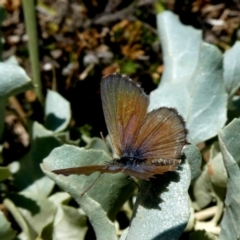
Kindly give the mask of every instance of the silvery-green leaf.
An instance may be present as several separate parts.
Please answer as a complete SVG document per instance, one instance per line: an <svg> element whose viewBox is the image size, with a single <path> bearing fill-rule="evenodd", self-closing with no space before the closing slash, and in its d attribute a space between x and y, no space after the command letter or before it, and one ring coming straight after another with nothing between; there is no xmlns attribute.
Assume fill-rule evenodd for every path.
<svg viewBox="0 0 240 240"><path fill-rule="evenodd" d="M64 130L68 125L70 121L71 115L70 103L65 99L58 93L54 91L50 90L48 90L46 98L45 109L45 124L46 128L55 132L58 132Z"/></svg>
<svg viewBox="0 0 240 240"><path fill-rule="evenodd" d="M11 240L15 238L16 234L16 233L11 227L11 223L9 222L8 221L4 215L4 214L1 210L0 212L0 239L3 240Z"/></svg>
<svg viewBox="0 0 240 240"><path fill-rule="evenodd" d="M125 235L129 239L178 239L187 225L190 211L189 209L188 188L191 181L191 177L189 165L188 165L187 161L182 164L177 172L167 173L161 176L158 176L157 179L149 182L145 181L142 184L140 188L130 226L127 233L125 232L121 239L125 239ZM191 164L196 163L196 168L200 166L201 158L199 151L196 147L190 145L185 148L184 152L188 160ZM193 171L193 176L197 175L199 171ZM161 228L158 224L161 223Z"/></svg>
<svg viewBox="0 0 240 240"><path fill-rule="evenodd" d="M21 213L30 228L34 230L35 234L39 235L44 227L50 223L52 223L54 219L57 208L55 204L46 198L45 196L37 195L31 192L24 192L18 195L12 196L12 201L14 202L18 209Z"/></svg>
<svg viewBox="0 0 240 240"><path fill-rule="evenodd" d="M224 88L222 62L222 54L215 46L202 42L201 37L201 32L188 26L184 26L173 13L167 11L158 15L157 20L160 38L161 38L164 56L164 73L159 87L150 94L150 110L164 106L176 108L185 119L189 130L189 135L188 140L193 143L198 143L206 140L216 135L218 130L221 129L226 121L226 117L227 95Z"/></svg>
<svg viewBox="0 0 240 240"><path fill-rule="evenodd" d="M0 116L2 116L0 120L0 140L2 136L4 123L5 107L6 102L9 96L17 94L33 88L33 86L31 82L29 77L27 76L25 71L20 67L13 64L6 63L0 62L0 80L1 78L0 85Z"/></svg>
<svg viewBox="0 0 240 240"><path fill-rule="evenodd" d="M15 186L21 191L26 191L30 192L44 196L48 196L52 190L54 185L54 182L44 175L41 170L39 165L42 161L42 159L46 157L54 148L60 146L61 144L55 136L53 132L46 129L40 124L35 121L32 126L31 141L31 148L29 152L18 161L11 164L11 168L14 168L14 166L18 165L18 170L15 170L14 179Z"/></svg>
<svg viewBox="0 0 240 240"><path fill-rule="evenodd" d="M219 140L220 146L228 176L227 183L227 190L225 202L226 208L221 224L221 228L220 239L224 240L227 239L239 239L240 233L240 184L239 186L240 178L240 136L239 132L240 126L240 119L234 119L231 123L227 125L224 129L219 132Z"/></svg>
<svg viewBox="0 0 240 240"><path fill-rule="evenodd" d="M48 199L53 202L57 205L58 204L62 204L69 201L71 198L71 197L68 193L64 192L57 192L52 195L50 196L49 197Z"/></svg>
<svg viewBox="0 0 240 240"><path fill-rule="evenodd" d="M49 171L44 169L44 166L49 164L47 159L42 166L44 173L54 180L59 186L71 194L79 204L84 211L88 217L90 222L94 229L97 239L117 239L114 225L109 219L106 212L100 204L92 198L90 197L88 193L86 193L82 198L80 197L81 189L83 189L78 187L81 186L81 182L77 187L77 185L71 178L68 182L61 176L57 176ZM102 195L106 194L105 193L105 191L101 187Z"/></svg>
<svg viewBox="0 0 240 240"><path fill-rule="evenodd" d="M231 49L227 50L224 54L223 64L224 70L224 77L225 89L231 98L240 86L240 67L239 69L240 63L240 57L239 59L240 53L240 41L237 41L232 47Z"/></svg>
<svg viewBox="0 0 240 240"><path fill-rule="evenodd" d="M33 229L27 222L17 207L14 203L14 202L7 198L4 201L4 205L6 206L8 210L11 214L21 229L22 231L21 236L25 239L33 239L37 236L35 231ZM30 206L32 205L28 203L30 202L25 202L25 198L22 196L18 194L15 194L12 196L11 197L16 200L17 198L17 203L20 205L28 204L28 206Z"/></svg>
<svg viewBox="0 0 240 240"><path fill-rule="evenodd" d="M191 174L191 180L195 179L196 178L200 175L201 171L202 159L201 154L198 148L194 145L191 144L184 147L183 151L185 155L188 160L189 166L190 164Z"/></svg>
<svg viewBox="0 0 240 240"><path fill-rule="evenodd" d="M1 79L0 84L0 98L4 97L3 98L11 96L33 88L33 86L29 77L27 76L25 71L20 67L14 64L12 64L0 62L0 75Z"/></svg>
<svg viewBox="0 0 240 240"><path fill-rule="evenodd" d="M219 132L219 138L220 148L223 155L224 163L227 169L228 165L229 164L231 165L229 166L235 165L235 161L238 166L240 165L240 147L239 149L240 143L240 135L239 133L240 119L234 119L232 122L227 125L224 129ZM227 162L224 154L226 153L226 149L232 157L234 159L234 162L228 161ZM224 149L225 151L223 152L222 150Z"/></svg>
<svg viewBox="0 0 240 240"><path fill-rule="evenodd" d="M117 240L116 232L114 223L109 220L105 211L99 203L97 202L87 194L86 194L85 198L81 201L81 204L82 208L88 217L94 229L96 236L97 239L108 239Z"/></svg>
<svg viewBox="0 0 240 240"><path fill-rule="evenodd" d="M89 218L97 236L100 240L105 236L105 239L114 239L116 236L114 225L108 218L115 219L115 215L123 204L131 195L134 187L134 184L127 182L125 174L103 174L91 189L81 198L80 196L83 191L94 182L98 175L98 173L94 173L89 176L81 175L71 175L69 176L57 175L51 172L51 170L67 168L81 166L85 166L97 164L99 165L111 160L110 156L102 150L97 150L80 148L68 145L64 145L64 146L54 149L48 157L44 159L42 168L45 174L58 184L62 188L70 194L79 204Z"/></svg>
<svg viewBox="0 0 240 240"><path fill-rule="evenodd" d="M162 85L173 83L177 84L191 81L191 78L195 75L195 71L198 67L199 63L199 59L202 41L202 32L190 26L183 25L180 21L178 17L169 11L165 11L157 15L157 23L158 31L162 47L164 64L164 70L161 82Z"/></svg>
<svg viewBox="0 0 240 240"><path fill-rule="evenodd" d="M219 152L214 158L210 159L208 163L207 162L208 171L211 182L217 186L226 188L227 182L227 173L224 164L222 154Z"/></svg>
<svg viewBox="0 0 240 240"><path fill-rule="evenodd" d="M14 65L19 66L19 64L16 56L15 55L11 55L9 58L4 61L4 63L10 64Z"/></svg>
<svg viewBox="0 0 240 240"><path fill-rule="evenodd" d="M40 235L42 239L49 239L49 235L50 237L51 235L53 240L64 240L68 239L75 240L84 240L87 230L86 216L80 214L77 209L69 206L59 205L58 204L56 213L54 217L54 221L52 224L48 225L44 228L43 229Z"/></svg>
<svg viewBox="0 0 240 240"><path fill-rule="evenodd" d="M193 188L193 193L195 201L194 204L195 209L201 209L207 206L212 200L212 194L209 194L213 192L212 186L209 175L207 171L208 170L206 165L205 165L200 176L198 177L194 183Z"/></svg>
<svg viewBox="0 0 240 240"><path fill-rule="evenodd" d="M68 145L64 145L61 147L55 148L48 157L44 159L44 169L48 176L57 183L61 182L61 187L73 196L75 200L80 202L84 198L80 198L81 193L96 179L99 174L96 172L89 176L81 175L72 175L68 176L58 175L52 173L48 173L49 170L61 169L73 167L105 164L107 162L111 160L111 157L102 150L98 150L79 148L74 146ZM103 208L108 214L113 219L118 210L126 200L130 196L133 189L134 185L125 179L127 175L123 174L103 174L93 187L89 190L87 194L92 198L101 204Z"/></svg>
<svg viewBox="0 0 240 240"><path fill-rule="evenodd" d="M95 137L91 139L89 143L85 146L85 149L93 149L104 150L105 152L110 154L109 151L109 150L106 144L108 142L104 142L102 139Z"/></svg>
<svg viewBox="0 0 240 240"><path fill-rule="evenodd" d="M188 194L188 190L191 180L191 175L188 163L181 164L181 169L175 172L169 172L157 177L150 181L143 181L140 187L131 222L127 235L127 240L133 240L137 239L140 240L155 239L168 240L179 239L179 238L187 225L190 214Z"/></svg>

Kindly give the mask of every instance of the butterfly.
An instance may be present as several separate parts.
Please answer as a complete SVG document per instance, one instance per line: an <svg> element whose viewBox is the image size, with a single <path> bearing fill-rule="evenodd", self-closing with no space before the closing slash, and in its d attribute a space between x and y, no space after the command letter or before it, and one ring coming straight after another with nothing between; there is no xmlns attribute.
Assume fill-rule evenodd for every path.
<svg viewBox="0 0 240 240"><path fill-rule="evenodd" d="M67 176L73 174L82 174L89 175L97 171L101 174L106 173L117 173L122 172L130 176L145 180L148 180L156 175L162 174L168 171L174 171L181 162L183 148L186 143L187 131L183 117L173 108L163 107L147 112L149 104L149 98L144 92L140 85L134 82L127 76L116 73L103 77L101 84L101 93L102 105L109 136L114 149L119 157L103 165L94 165L63 169L53 170L55 174L62 174Z"/></svg>

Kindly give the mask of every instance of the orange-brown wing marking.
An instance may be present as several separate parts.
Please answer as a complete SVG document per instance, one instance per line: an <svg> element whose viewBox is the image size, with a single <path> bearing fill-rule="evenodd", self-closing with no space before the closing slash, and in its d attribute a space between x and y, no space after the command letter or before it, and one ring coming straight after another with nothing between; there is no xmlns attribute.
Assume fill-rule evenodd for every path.
<svg viewBox="0 0 240 240"><path fill-rule="evenodd" d="M138 151L144 159L147 159L146 163L160 163L170 164L179 163L179 159L181 156L181 152L183 147L186 143L186 139L187 131L185 127L185 123L182 117L178 113L175 109L163 107L148 113L146 118L139 132L134 148L139 150Z"/></svg>
<svg viewBox="0 0 240 240"><path fill-rule="evenodd" d="M136 137L141 126L147 113L148 101L148 97L144 93L142 89L130 79L126 76L118 74L112 74L102 79L101 84L101 92L102 104L106 123L111 141L117 154L120 156L124 153L128 152L132 143L136 141Z"/></svg>

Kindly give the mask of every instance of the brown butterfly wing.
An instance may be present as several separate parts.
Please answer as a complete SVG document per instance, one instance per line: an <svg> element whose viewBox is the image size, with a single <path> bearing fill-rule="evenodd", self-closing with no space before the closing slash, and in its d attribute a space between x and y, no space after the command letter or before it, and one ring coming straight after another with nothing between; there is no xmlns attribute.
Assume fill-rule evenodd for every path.
<svg viewBox="0 0 240 240"><path fill-rule="evenodd" d="M101 85L101 93L102 103L105 120L110 138L116 152L120 157L124 153L130 151L132 145L136 140L138 132L142 125L145 117L147 113L148 101L148 97L144 93L142 89L130 79L126 76L118 74L112 74L102 79Z"/></svg>
<svg viewBox="0 0 240 240"><path fill-rule="evenodd" d="M134 168L125 168L121 171L128 175L141 179L145 180L149 180L150 178L154 178L156 174L157 175L162 174L168 171L175 171L176 169L176 165L164 165L160 166L152 165L140 165Z"/></svg>
<svg viewBox="0 0 240 240"><path fill-rule="evenodd" d="M163 107L148 113L140 129L135 143L134 144L133 148L136 149L143 159L146 159L145 164L166 165L174 165L180 163L181 153L182 149L186 142L187 131L185 127L185 123L182 117L178 113L175 109Z"/></svg>
<svg viewBox="0 0 240 240"><path fill-rule="evenodd" d="M182 148L186 143L186 138L187 132L183 118L179 115L175 109L162 107L147 114L148 98L140 87L131 81L128 77L118 74L112 74L102 79L101 85L101 95L104 114L110 138L116 152L121 157L136 157L144 161L140 164L136 166L132 165L122 165L115 161L110 164L86 166L66 169L54 170L54 173L66 175L75 174L82 174L89 175L96 171L103 173L112 173L123 172L129 175L142 179L149 179L158 174L161 174L167 171L174 171L180 162Z"/></svg>
<svg viewBox="0 0 240 240"><path fill-rule="evenodd" d="M143 179L147 180L153 177L157 174L163 174L164 172L176 170L176 166L172 165L156 166L155 165L132 167L125 167L115 164L108 164L104 165L95 165L78 167L62 169L55 170L51 171L56 174L61 174L67 176L74 174L81 175L79 174L89 175L95 172L106 173L117 173L122 172L128 175L136 177L140 179Z"/></svg>
<svg viewBox="0 0 240 240"><path fill-rule="evenodd" d="M91 166L86 166L70 168L54 170L52 172L57 174L61 174L67 176L74 174L81 175L79 174L89 175L97 171L101 173L115 173L123 171L121 167L113 165L89 165Z"/></svg>

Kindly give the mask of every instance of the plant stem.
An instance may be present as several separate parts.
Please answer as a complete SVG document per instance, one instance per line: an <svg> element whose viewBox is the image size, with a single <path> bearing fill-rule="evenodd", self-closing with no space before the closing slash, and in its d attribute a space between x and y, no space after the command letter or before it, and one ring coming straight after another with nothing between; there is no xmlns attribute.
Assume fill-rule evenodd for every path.
<svg viewBox="0 0 240 240"><path fill-rule="evenodd" d="M28 37L28 41L30 60L32 73L34 86L35 86L35 90L37 97L39 101L43 106L44 102L44 98L42 92L42 86L40 74L40 69L38 45L38 39L35 9L34 1L30 0L23 0L22 2L25 21L26 30Z"/></svg>

